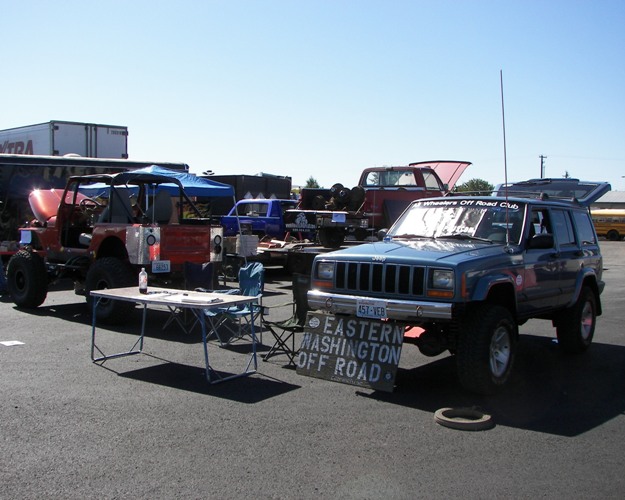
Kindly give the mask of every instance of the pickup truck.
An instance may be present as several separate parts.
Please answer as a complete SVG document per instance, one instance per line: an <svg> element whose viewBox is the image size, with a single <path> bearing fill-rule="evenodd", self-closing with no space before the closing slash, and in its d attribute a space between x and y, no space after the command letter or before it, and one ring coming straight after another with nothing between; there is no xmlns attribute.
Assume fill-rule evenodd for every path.
<svg viewBox="0 0 625 500"><path fill-rule="evenodd" d="M288 199L244 199L237 202L228 215L221 217L221 224L224 229L224 236L234 236L240 233L239 228L245 228L245 232L251 232L251 234L257 235L261 238L267 235L279 239L283 239L287 231L285 227L284 218L284 212L289 209L297 207L297 201Z"/></svg>
<svg viewBox="0 0 625 500"><path fill-rule="evenodd" d="M346 236L350 234L360 241L382 228L388 228L413 200L446 195L453 187L470 162L445 160L412 163L407 166L381 167L367 168L362 172L357 186L350 189L337 182L330 190L316 189L303 189L300 202L297 209L287 210L285 217L287 228L292 231L315 231L319 243L327 248L337 248L341 246Z"/></svg>
<svg viewBox="0 0 625 500"><path fill-rule="evenodd" d="M588 206L611 188L607 183L582 182L575 179L540 179L503 186L494 197L451 196L414 201L379 241L318 255L314 260L311 277L312 288L308 293L309 314L304 335L306 345L315 347L330 380L354 383L339 378L347 363L340 356L347 349L333 350L327 346L347 346L356 353L390 352L388 346L380 347L382 338L392 332L400 350L402 342L414 342L425 356L436 356L448 351L454 355L459 381L469 390L483 394L491 394L504 387L510 379L520 337L518 327L530 319L549 320L555 328L559 347L563 353L581 353L589 347L593 338L597 318L602 312L600 297L604 287L601 251ZM367 355L350 361L350 373L362 374L362 384L369 373L380 374ZM304 366L305 352L298 362L298 369ZM343 325L342 329L333 329L332 325ZM341 335L351 336L342 343Z"/></svg>

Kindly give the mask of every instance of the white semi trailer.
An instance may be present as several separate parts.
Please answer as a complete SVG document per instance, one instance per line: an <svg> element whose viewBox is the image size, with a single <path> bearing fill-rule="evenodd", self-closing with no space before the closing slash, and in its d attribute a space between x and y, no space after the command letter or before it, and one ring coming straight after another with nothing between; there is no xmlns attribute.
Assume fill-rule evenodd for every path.
<svg viewBox="0 0 625 500"><path fill-rule="evenodd" d="M128 127L109 125L63 121L51 121L45 123L0 130L0 154L7 154L59 156L76 155L84 157L122 159L128 159Z"/></svg>

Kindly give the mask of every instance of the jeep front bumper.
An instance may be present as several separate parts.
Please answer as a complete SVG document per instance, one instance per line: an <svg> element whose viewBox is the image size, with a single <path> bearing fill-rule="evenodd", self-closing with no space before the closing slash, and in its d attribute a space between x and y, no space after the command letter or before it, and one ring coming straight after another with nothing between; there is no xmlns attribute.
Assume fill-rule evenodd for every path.
<svg viewBox="0 0 625 500"><path fill-rule="evenodd" d="M439 303L424 301L414 301L394 299L376 298L386 304L386 310L388 319L412 322L421 322L439 320L452 320L452 303ZM357 304L359 299L363 299L368 297L352 295L345 295L314 290L310 290L307 295L309 308L315 310L320 310L336 314L342 314L357 315Z"/></svg>

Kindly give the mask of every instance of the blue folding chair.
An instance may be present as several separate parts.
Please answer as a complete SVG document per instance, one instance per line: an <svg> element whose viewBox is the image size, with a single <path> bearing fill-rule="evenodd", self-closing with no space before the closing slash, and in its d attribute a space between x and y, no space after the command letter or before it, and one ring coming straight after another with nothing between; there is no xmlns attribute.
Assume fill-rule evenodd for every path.
<svg viewBox="0 0 625 500"><path fill-rule="evenodd" d="M190 290L212 291L214 283L214 265L212 262L200 263L193 263L185 260L183 268L184 276L184 289ZM162 330L166 329L173 322L177 323L185 333L191 333L197 323L197 319L185 308L180 308L173 306L167 306L171 314L163 325Z"/></svg>
<svg viewBox="0 0 625 500"><path fill-rule="evenodd" d="M257 301L253 303L225 308L205 310L204 314L211 324L212 330L222 346L227 345L246 336L253 334L255 322L259 318L262 308L262 296L264 289L264 278L265 270L262 263L254 262L241 267L238 273L239 288L232 290L217 290L216 292L232 293L257 297ZM262 342L262 328L260 329L261 344Z"/></svg>

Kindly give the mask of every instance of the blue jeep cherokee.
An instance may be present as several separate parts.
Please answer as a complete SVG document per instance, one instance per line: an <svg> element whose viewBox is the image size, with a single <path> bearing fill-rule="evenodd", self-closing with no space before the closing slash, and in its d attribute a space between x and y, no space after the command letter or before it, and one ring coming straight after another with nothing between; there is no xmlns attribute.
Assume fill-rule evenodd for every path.
<svg viewBox="0 0 625 500"><path fill-rule="evenodd" d="M588 210L588 204L610 190L610 184L583 182L573 179L537 179L500 187L493 197L452 196L414 201L382 237L382 241L320 255L315 258L312 270L312 287L308 294L309 307L328 315L364 318L368 321L391 322L405 327L418 326L424 330L414 341L424 355L434 356L448 350L455 355L460 382L468 389L483 394L494 393L508 382L514 363L519 325L532 318L551 320L556 330L559 346L565 352L576 353L586 350L592 341L597 316L601 315L602 259L596 234Z"/></svg>

